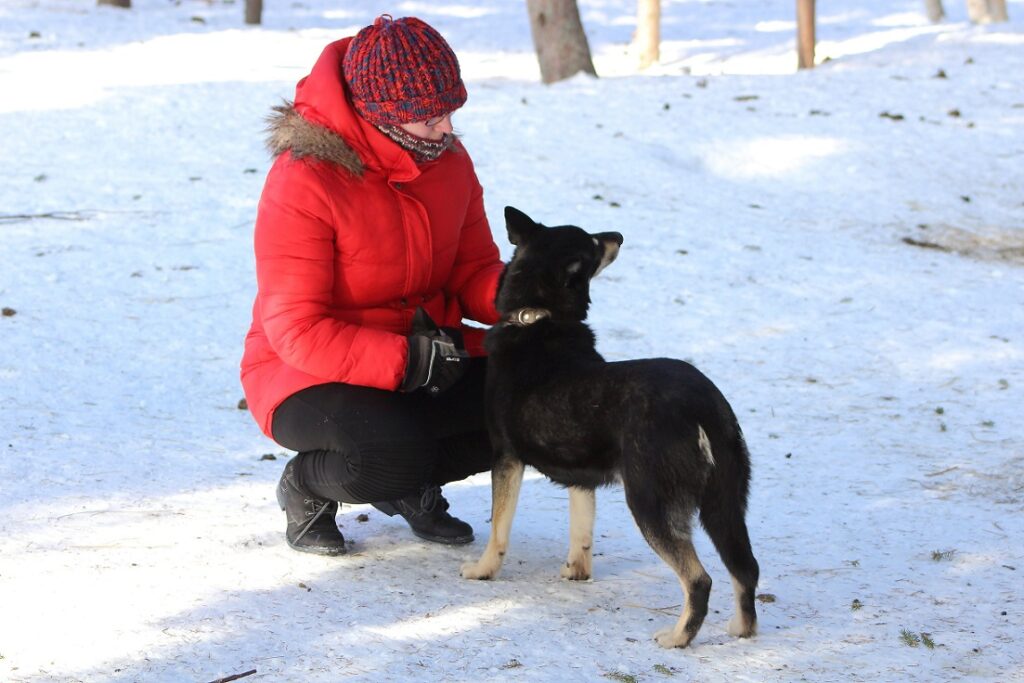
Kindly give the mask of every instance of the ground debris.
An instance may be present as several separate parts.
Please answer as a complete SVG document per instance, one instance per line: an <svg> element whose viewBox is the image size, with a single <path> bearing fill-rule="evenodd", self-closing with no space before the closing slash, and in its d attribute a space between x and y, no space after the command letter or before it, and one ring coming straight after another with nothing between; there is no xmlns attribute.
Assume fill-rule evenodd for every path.
<svg viewBox="0 0 1024 683"><path fill-rule="evenodd" d="M937 243L923 240L919 240L911 237L905 237L901 239L904 243L912 246L916 246L921 248L932 249L944 252L950 252L953 250Z"/></svg>
<svg viewBox="0 0 1024 683"><path fill-rule="evenodd" d="M257 673L257 669L254 669L240 673L216 679L209 683L228 683Z"/></svg>
<svg viewBox="0 0 1024 683"><path fill-rule="evenodd" d="M14 222L27 221L41 219L76 221L84 221L91 218L83 212L77 211L53 211L33 214L16 214L0 215L0 223L5 222Z"/></svg>

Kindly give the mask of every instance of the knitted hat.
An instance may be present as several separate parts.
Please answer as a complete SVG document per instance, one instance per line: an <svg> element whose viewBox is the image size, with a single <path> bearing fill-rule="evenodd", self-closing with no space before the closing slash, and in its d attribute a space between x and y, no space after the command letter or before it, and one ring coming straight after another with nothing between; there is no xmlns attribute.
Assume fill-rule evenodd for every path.
<svg viewBox="0 0 1024 683"><path fill-rule="evenodd" d="M392 19L390 15L382 15L370 26L365 27L352 39L343 61L343 71L356 111L366 120L376 125L418 122L446 114L462 106L467 98L456 55L442 36L422 20L412 17Z"/></svg>

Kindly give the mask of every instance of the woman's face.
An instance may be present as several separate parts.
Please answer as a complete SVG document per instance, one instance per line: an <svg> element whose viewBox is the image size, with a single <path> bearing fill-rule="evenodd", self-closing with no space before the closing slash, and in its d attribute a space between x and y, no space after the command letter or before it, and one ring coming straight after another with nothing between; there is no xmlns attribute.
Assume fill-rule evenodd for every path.
<svg viewBox="0 0 1024 683"><path fill-rule="evenodd" d="M451 119L452 114L449 113L427 121L399 124L399 127L411 134L421 138L435 141L439 141L443 138L445 134L450 134L453 130Z"/></svg>

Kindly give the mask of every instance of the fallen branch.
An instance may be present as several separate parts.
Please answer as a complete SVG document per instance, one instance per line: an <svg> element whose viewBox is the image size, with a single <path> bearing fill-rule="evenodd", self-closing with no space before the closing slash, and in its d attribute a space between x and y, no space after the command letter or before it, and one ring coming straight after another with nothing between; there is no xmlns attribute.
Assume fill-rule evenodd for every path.
<svg viewBox="0 0 1024 683"><path fill-rule="evenodd" d="M88 220L88 217L77 211L55 211L36 214L22 214L0 215L0 222L12 222L25 221L39 219L68 220L71 221L81 221Z"/></svg>
<svg viewBox="0 0 1024 683"><path fill-rule="evenodd" d="M909 237L905 237L901 240L905 243L909 245L927 249L931 249L943 252L952 252L952 249L934 242L919 240Z"/></svg>
<svg viewBox="0 0 1024 683"><path fill-rule="evenodd" d="M257 669L253 669L242 673L236 674L221 678L216 679L209 683L226 683L240 679L257 673Z"/></svg>
<svg viewBox="0 0 1024 683"><path fill-rule="evenodd" d="M628 603L630 604L624 604L623 607L642 609L661 614L671 616L677 613L677 610L683 606L681 605L672 605L664 607L648 607L643 605Z"/></svg>

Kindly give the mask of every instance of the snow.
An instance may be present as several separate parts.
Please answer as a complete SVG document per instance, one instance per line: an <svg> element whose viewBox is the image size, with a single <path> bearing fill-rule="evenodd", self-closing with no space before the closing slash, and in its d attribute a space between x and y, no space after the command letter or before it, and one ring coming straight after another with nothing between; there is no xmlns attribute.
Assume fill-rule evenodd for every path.
<svg viewBox="0 0 1024 683"><path fill-rule="evenodd" d="M0 11L0 282L0 474L0 679L7 681L205 681L257 669L246 681L595 681L1023 681L1024 443L1020 413L1024 367L1024 1L1009 1L1011 23L971 26L963 3L946 2L947 21L929 25L919 0L836 0L818 5L819 68L795 73L793 2L664 1L662 63L638 74L628 51L636 3L579 0L600 78L540 85L523 2L267 2L263 27L243 27L241 3L135 0L132 11L93 7L91 0L4 0ZM269 157L263 147L263 118L309 69L324 43L357 30L383 11L421 16L444 32L460 55L471 98L455 122L476 162L497 240L508 257L500 212L511 203L544 222L623 232L621 257L594 282L591 322L608 359L666 355L692 360L718 383L741 417L755 466L748 523L761 570L760 636L738 641L724 632L733 607L728 575L702 532L697 547L715 582L709 618L690 649L662 651L650 636L676 619L682 597L675 577L640 538L618 488L599 490L594 580L575 584L557 578L568 536L566 493L532 473L524 483L506 567L496 582L464 582L457 568L480 553L489 534L490 489L487 474L445 488L455 514L475 525L477 542L448 549L418 542L403 524L366 506L345 506L338 520L354 551L341 558L311 557L288 550L273 491L287 453L262 436L243 409L237 370L254 288L250 230Z"/></svg>

